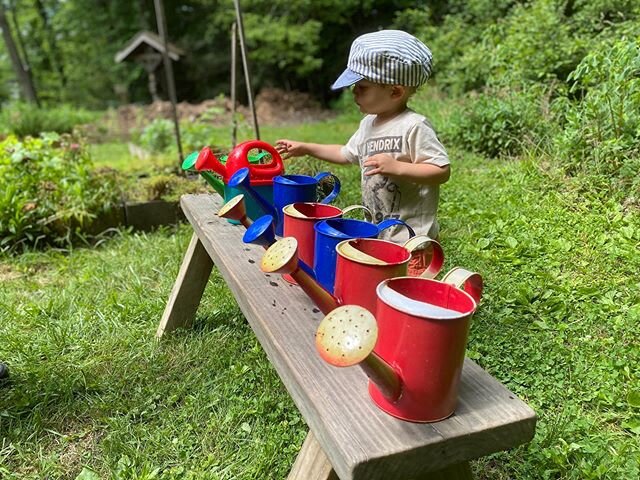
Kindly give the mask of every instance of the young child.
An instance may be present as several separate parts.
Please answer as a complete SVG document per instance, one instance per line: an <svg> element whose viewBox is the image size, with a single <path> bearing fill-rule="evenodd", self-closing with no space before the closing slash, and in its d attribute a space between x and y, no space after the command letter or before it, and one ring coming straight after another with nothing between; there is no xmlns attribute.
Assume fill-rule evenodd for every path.
<svg viewBox="0 0 640 480"><path fill-rule="evenodd" d="M286 139L276 141L276 149L285 158L308 155L337 164L353 163L361 167L362 203L371 210L376 223L388 218L398 218L409 224L416 232L437 239L439 230L437 212L440 185L449 179L450 171L448 156L427 119L407 107L408 100L418 87L426 82L431 72L432 53L422 42L406 32L394 30L384 30L359 36L352 44L346 69L332 86L334 90L352 86L354 100L362 113L366 114L357 130L346 145L332 145L300 142ZM381 237L401 243L407 239L406 229L396 227L382 233ZM409 267L410 271L422 270L421 258L415 255Z"/></svg>

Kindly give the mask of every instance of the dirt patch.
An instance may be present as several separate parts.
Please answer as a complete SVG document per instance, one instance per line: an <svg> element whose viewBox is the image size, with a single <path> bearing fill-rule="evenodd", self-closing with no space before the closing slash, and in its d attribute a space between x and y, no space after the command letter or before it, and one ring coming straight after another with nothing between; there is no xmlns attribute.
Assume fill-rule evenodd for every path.
<svg viewBox="0 0 640 480"><path fill-rule="evenodd" d="M22 277L24 274L20 272L14 270L8 265L4 264L0 264L0 283L17 279Z"/></svg>
<svg viewBox="0 0 640 480"><path fill-rule="evenodd" d="M322 120L330 118L334 115L331 111L324 109L308 94L294 91L289 92L273 88L263 88L255 98L256 113L259 125L276 125L297 124ZM172 119L172 111L170 101L157 101L147 105L123 105L109 112L98 126L86 132L90 137L97 136L104 140L105 137L123 139L128 139L132 131L139 130L152 121L159 118ZM177 113L180 121L197 122L214 125L227 125L231 128L232 120L232 102L228 97L221 96L195 104L180 101L177 105ZM236 109L239 119L252 123L252 114L248 106L237 105Z"/></svg>
<svg viewBox="0 0 640 480"><path fill-rule="evenodd" d="M66 437L66 441L58 442L63 449L59 457L60 464L63 470L74 477L78 475L82 469L82 466L88 459L95 458L98 448L98 443L102 436L100 432L89 431L81 434L73 434Z"/></svg>

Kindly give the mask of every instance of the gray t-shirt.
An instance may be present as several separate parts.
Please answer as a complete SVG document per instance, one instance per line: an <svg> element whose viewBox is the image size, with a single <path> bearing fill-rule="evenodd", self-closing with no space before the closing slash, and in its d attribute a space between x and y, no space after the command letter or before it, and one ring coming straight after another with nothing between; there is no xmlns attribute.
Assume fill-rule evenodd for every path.
<svg viewBox="0 0 640 480"><path fill-rule="evenodd" d="M380 153L390 154L397 161L417 163L430 163L441 167L450 164L446 151L439 141L433 128L425 117L407 108L407 110L381 125L374 125L375 115L368 115L362 120L358 129L342 149L342 154L349 162L360 165L363 204L372 211L376 223L388 218L399 218L407 223L419 234L429 235L432 239L437 237L439 229L436 217L439 197L439 185L421 185L381 175L365 176L362 164L370 156ZM405 228L393 227L381 233L379 237L401 243L409 237Z"/></svg>

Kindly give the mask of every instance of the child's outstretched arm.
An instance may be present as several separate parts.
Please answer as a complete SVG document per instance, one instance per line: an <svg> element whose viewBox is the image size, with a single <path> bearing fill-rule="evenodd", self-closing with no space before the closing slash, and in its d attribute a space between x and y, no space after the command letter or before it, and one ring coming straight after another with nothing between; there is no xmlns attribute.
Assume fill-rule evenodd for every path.
<svg viewBox="0 0 640 480"><path fill-rule="evenodd" d="M284 159L306 155L310 156L333 163L342 164L349 163L342 153L342 145L321 144L301 142L285 139L281 139L276 141L275 149L281 154Z"/></svg>
<svg viewBox="0 0 640 480"><path fill-rule="evenodd" d="M363 167L368 168L365 172L365 176L380 174L393 177L397 177L409 182L420 184L438 185L446 182L450 176L450 169L449 165L440 166L428 163L411 163L398 161L388 154L377 154L370 157L363 162Z"/></svg>

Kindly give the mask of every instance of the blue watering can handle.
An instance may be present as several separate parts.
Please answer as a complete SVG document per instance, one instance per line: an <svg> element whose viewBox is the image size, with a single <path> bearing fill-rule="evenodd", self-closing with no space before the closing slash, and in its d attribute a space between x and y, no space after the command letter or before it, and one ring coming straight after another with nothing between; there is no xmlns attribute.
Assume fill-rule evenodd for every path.
<svg viewBox="0 0 640 480"><path fill-rule="evenodd" d="M386 229L392 226L400 225L406 227L409 233L410 238L411 237L415 236L415 231L405 222L401 220L397 219L387 219L377 224L378 229L381 231Z"/></svg>
<svg viewBox="0 0 640 480"><path fill-rule="evenodd" d="M371 223L373 218L371 212L367 207L360 205L351 205L346 207L342 210L342 212L343 216L348 213L349 213L355 210L359 210L360 209L364 211L365 220Z"/></svg>
<svg viewBox="0 0 640 480"><path fill-rule="evenodd" d="M338 195L341 189L341 185L339 180L337 176L328 172L322 172L313 177L319 182L329 176L333 177L334 182L334 186L332 191L323 199L319 200L320 203L327 204L331 203Z"/></svg>

